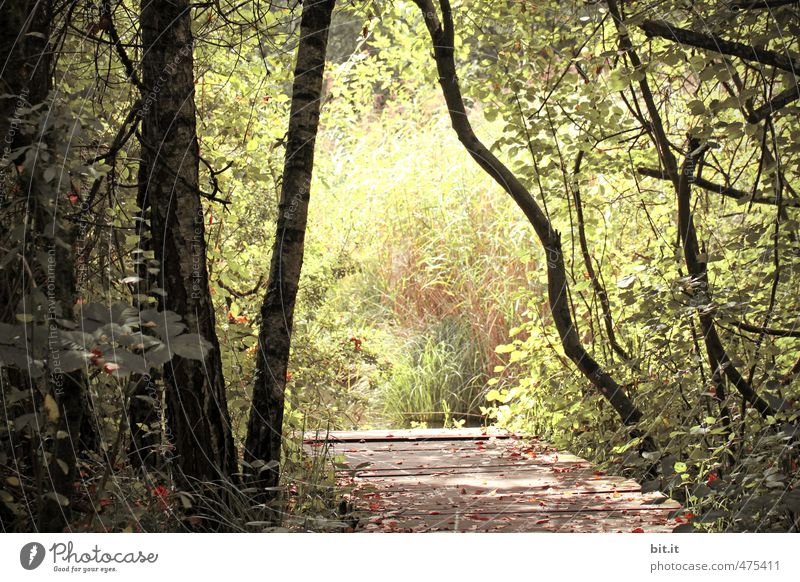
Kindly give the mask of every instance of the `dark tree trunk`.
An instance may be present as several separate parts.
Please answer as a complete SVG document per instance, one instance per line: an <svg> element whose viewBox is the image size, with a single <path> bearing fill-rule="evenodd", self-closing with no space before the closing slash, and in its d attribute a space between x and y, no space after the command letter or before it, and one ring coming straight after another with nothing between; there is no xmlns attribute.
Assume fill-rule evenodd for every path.
<svg viewBox="0 0 800 582"><path fill-rule="evenodd" d="M272 255L268 286L261 309L261 326L259 336L257 365L254 383L252 406L248 424L245 457L248 461L262 460L270 465L257 480L258 487L275 487L278 482L286 376L290 349L293 315L303 259L305 235L316 138L318 126L328 34L334 0L307 0L303 4L297 60L295 69L290 119L277 226Z"/></svg>
<svg viewBox="0 0 800 582"><path fill-rule="evenodd" d="M451 7L448 0L440 0L442 15L441 23L432 0L414 0L422 12L433 43L434 53L441 87L449 112L452 125L460 141L479 166L485 170L513 199L525 214L540 239L546 254L549 302L554 323L558 331L564 351L582 373L610 403L625 424L635 424L642 418L641 412L627 396L620 385L606 372L582 346L572 319L568 295L568 285L560 234L554 229L531 194L516 177L475 135L468 118L459 87L454 59L454 31Z"/></svg>
<svg viewBox="0 0 800 582"><path fill-rule="evenodd" d="M77 228L63 216L65 204L59 205L56 192L41 179L41 167L46 164L45 159L26 165L24 156L10 160L10 149L30 145L36 140L52 141L49 135L40 133L24 134L19 125L20 110L25 106L45 103L52 85L52 47L50 40L53 12L52 1L27 1L3 4L1 19L8 29L3 31L0 52L4 67L0 92L13 98L3 97L0 127L4 136L3 166L11 160L22 168L8 191L9 183L3 183L3 213L25 213L33 226L20 251L35 267L34 275L38 287L46 293L47 326L57 327L55 318L72 319L76 288L73 249ZM39 433L46 456L42 459L43 467L36 528L42 532L62 532L69 523L76 466L76 453L81 450L81 433L87 392L86 377L79 371L66 374L53 367L45 377L43 390L45 402L51 398L56 405L54 409L45 407L47 423ZM13 308L30 289L31 282L13 275L3 285L1 302ZM47 348L46 356L51 365L58 360L58 346ZM22 371L9 375L25 386L30 382ZM33 259L37 251L47 255L46 263L38 264ZM4 319L14 318L14 309L4 311ZM56 151L61 144L46 143ZM22 267L10 271L22 272ZM25 197L23 202L15 193Z"/></svg>
<svg viewBox="0 0 800 582"><path fill-rule="evenodd" d="M236 470L236 456L227 406L220 350L215 328L215 316L208 286L203 210L199 186L199 151L196 133L196 113L194 95L193 50L189 0L151 0L142 4L140 21L143 47L142 80L145 91L140 112L142 119L141 137L142 163L146 169L140 198L149 210L151 243L161 268L157 280L166 295L162 300L162 307L180 315L191 333L197 333L211 343L211 349L203 363L176 356L165 367L167 415L176 452L176 467L186 479L185 485L194 480L206 481L228 477Z"/></svg>

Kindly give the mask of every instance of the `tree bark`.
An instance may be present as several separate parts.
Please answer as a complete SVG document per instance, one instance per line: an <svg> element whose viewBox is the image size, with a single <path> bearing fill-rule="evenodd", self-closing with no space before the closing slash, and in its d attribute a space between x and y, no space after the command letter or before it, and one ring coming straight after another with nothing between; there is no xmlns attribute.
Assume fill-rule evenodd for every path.
<svg viewBox="0 0 800 582"><path fill-rule="evenodd" d="M151 0L142 4L140 19L143 48L142 67L142 84L146 91L142 98L141 159L146 176L141 185L140 198L149 211L151 240L160 269L157 281L166 294L160 301L162 308L179 314L192 333L198 333L212 345L203 364L176 355L165 367L167 416L176 453L176 466L187 484L191 480L206 481L229 478L236 469L236 456L227 406L220 350L215 328L215 316L208 285L204 223L199 184L199 150L196 132L196 112L194 96L193 49L189 0Z"/></svg>
<svg viewBox="0 0 800 582"><path fill-rule="evenodd" d="M710 301L708 290L707 265L698 260L699 247L690 208L691 190L691 180L693 176L693 168L691 160L687 159L683 169L679 168L678 163L668 139L652 92L646 78L641 78L639 84L650 120L648 129L667 178L672 182L678 201L678 228L686 265L698 289ZM708 358L713 372L720 370L747 402L754 406L764 416L774 413L767 403L759 397L750 384L741 374L731 360L718 334L712 312L708 310L698 313ZM607 0L610 14L618 31L620 49L625 52L635 68L640 69L642 64L624 27L622 18L616 0Z"/></svg>
<svg viewBox="0 0 800 582"><path fill-rule="evenodd" d="M0 115L0 130L3 134L3 167L10 163L12 172L20 165L10 184L3 183L3 213L24 213L31 224L30 232L19 251L33 267L32 276L16 276L24 271L22 267L6 269L16 273L6 280L0 291L0 301L13 309L4 311L3 320L13 321L19 300L36 288L43 294L46 305L46 326L55 333L58 318L72 321L76 287L73 250L77 229L73 223L64 219L64 202L59 206L58 193L42 179L42 167L48 163L37 156L36 164L27 164L25 155L11 160L11 149L29 146L39 139L52 152L62 146L40 128L33 135L23 133L19 124L22 106L46 104L52 85L52 59L51 31L54 14L52 1L26 1L3 4L0 18L9 28L0 41L0 58L4 64L0 93L5 94ZM56 407L50 408L36 402L47 421L38 435L42 443L42 476L35 528L41 532L62 532L69 524L76 466L76 453L81 450L81 436L87 393L87 381L83 372L61 373L57 366L59 346L49 344L45 351L49 369L41 387L45 404L51 397ZM41 381L28 378L24 371L16 371L8 376L23 389ZM46 261L36 261L37 253L47 257Z"/></svg>
<svg viewBox="0 0 800 582"><path fill-rule="evenodd" d="M246 460L266 462L255 479L256 486L263 490L278 485L287 366L290 353L293 316L303 259L305 235L314 157L314 150L319 121L328 33L335 0L305 0L302 11L299 44L293 84L291 110L275 240L273 247L268 285L261 309L261 322L251 410L248 422L245 456Z"/></svg>
<svg viewBox="0 0 800 582"><path fill-rule="evenodd" d="M460 141L479 166L485 170L513 199L525 214L538 236L546 253L548 284L548 295L552 316L565 353L583 374L610 403L625 424L636 424L642 417L642 413L627 396L620 385L604 370L584 348L581 343L572 320L568 298L568 284L560 235L552 226L533 197L517 178L475 135L468 118L459 87L454 60L454 31L451 7L448 0L440 0L442 15L441 24L432 0L414 0L421 10L433 43L434 55L439 75L439 81L449 112L452 125Z"/></svg>

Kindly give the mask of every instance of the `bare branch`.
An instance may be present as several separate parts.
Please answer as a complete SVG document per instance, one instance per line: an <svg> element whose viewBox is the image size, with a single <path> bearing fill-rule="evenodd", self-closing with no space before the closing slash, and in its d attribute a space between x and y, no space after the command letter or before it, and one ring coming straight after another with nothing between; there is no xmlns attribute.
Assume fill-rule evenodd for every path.
<svg viewBox="0 0 800 582"><path fill-rule="evenodd" d="M686 45L704 49L764 65L772 66L800 76L800 59L768 50L755 47L734 41L729 41L712 34L705 34L675 26L666 21L656 20L645 20L640 26L648 37L656 37L674 41Z"/></svg>

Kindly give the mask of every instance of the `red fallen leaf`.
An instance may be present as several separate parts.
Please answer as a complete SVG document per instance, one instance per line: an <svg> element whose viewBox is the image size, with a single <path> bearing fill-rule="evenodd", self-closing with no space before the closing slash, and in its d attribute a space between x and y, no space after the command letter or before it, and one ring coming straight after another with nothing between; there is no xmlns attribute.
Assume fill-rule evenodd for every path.
<svg viewBox="0 0 800 582"><path fill-rule="evenodd" d="M99 503L101 508L103 508L113 504L113 500L106 498L102 499L101 499Z"/></svg>
<svg viewBox="0 0 800 582"><path fill-rule="evenodd" d="M684 515L684 516L686 520L690 520L695 518L697 516L691 512L689 512Z"/></svg>
<svg viewBox="0 0 800 582"><path fill-rule="evenodd" d="M73 205L77 204L78 202L78 197L77 195L73 193L68 196L69 202Z"/></svg>
<svg viewBox="0 0 800 582"><path fill-rule="evenodd" d="M718 480L720 478L713 472L708 475L707 480L707 484L709 485L714 482Z"/></svg>
<svg viewBox="0 0 800 582"><path fill-rule="evenodd" d="M514 452L510 454L509 457L520 457L522 456L521 453L518 452Z"/></svg>
<svg viewBox="0 0 800 582"><path fill-rule="evenodd" d="M483 521L489 521L491 518L474 514L469 514L465 517L472 520Z"/></svg>
<svg viewBox="0 0 800 582"><path fill-rule="evenodd" d="M431 511L430 510L429 515L440 515L440 512L438 511Z"/></svg>
<svg viewBox="0 0 800 582"><path fill-rule="evenodd" d="M112 374L118 370L119 370L120 366L118 364L114 363L106 363L103 367L103 371L107 373L108 374Z"/></svg>
<svg viewBox="0 0 800 582"><path fill-rule="evenodd" d="M631 532L634 533L644 533L644 532L643 528L639 527L632 529Z"/></svg>
<svg viewBox="0 0 800 582"><path fill-rule="evenodd" d="M548 519L541 519L537 521L536 520L536 525L547 523L551 520Z"/></svg>

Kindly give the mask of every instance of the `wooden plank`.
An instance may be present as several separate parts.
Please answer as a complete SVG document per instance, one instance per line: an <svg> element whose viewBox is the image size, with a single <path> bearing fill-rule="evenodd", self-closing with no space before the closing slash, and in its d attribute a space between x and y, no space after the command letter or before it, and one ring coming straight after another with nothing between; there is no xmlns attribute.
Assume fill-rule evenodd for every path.
<svg viewBox="0 0 800 582"><path fill-rule="evenodd" d="M656 493L642 494L640 486L630 479L602 474L587 461L576 456L555 450L544 442L509 434L474 429L458 430L431 429L394 431L355 431L308 435L304 447L311 455L322 455L335 462L339 481L350 488L354 514L359 517L359 531L670 531L682 522L675 518L682 506Z"/></svg>
<svg viewBox="0 0 800 582"><path fill-rule="evenodd" d="M358 478L371 478L406 477L436 475L482 474L495 473L502 478L509 474L518 475L533 473L537 474L550 473L559 474L581 472L590 474L594 472L590 464L586 463L579 463L563 464L560 468L552 465L542 464L504 462L500 459L488 459L481 463L448 464L457 461L456 459L448 459L438 466L419 466L387 465L380 467L366 467L359 469L351 469Z"/></svg>
<svg viewBox="0 0 800 582"><path fill-rule="evenodd" d="M357 452L338 455L334 454L333 458L337 463L349 466L351 470L358 468L362 472L387 471L406 471L416 468L424 469L433 468L459 468L496 466L545 467L552 471L566 470L572 467L590 467L591 463L572 455L541 455L534 457L515 457L508 455L500 455L490 452L461 455L451 454L443 455L433 451L421 453L375 454Z"/></svg>
<svg viewBox="0 0 800 582"><path fill-rule="evenodd" d="M670 511L655 511L631 513L615 512L594 512L518 514L488 514L469 512L462 515L432 516L413 516L393 515L375 518L363 526L364 531L403 532L433 532L440 531L463 532L557 532L590 533L607 532L668 533L683 522L670 517Z"/></svg>
<svg viewBox="0 0 800 582"><path fill-rule="evenodd" d="M382 511L404 510L404 515L435 514L443 515L466 512L511 513L596 511L641 511L664 510L675 511L681 508L680 504L657 493L640 494L636 492L595 493L575 494L552 494L547 492L507 494L499 491L478 495L465 495L453 490L449 492L434 491L427 495L419 492L386 492L380 498ZM374 508L375 496L368 499L357 499L356 509L369 510L372 503Z"/></svg>
<svg viewBox="0 0 800 582"><path fill-rule="evenodd" d="M406 441L449 440L453 441L466 440L487 440L492 437L504 439L517 437L506 431L492 428L467 428L463 429L408 429L352 431L314 431L304 433L304 443L325 441L330 442L381 442Z"/></svg>

